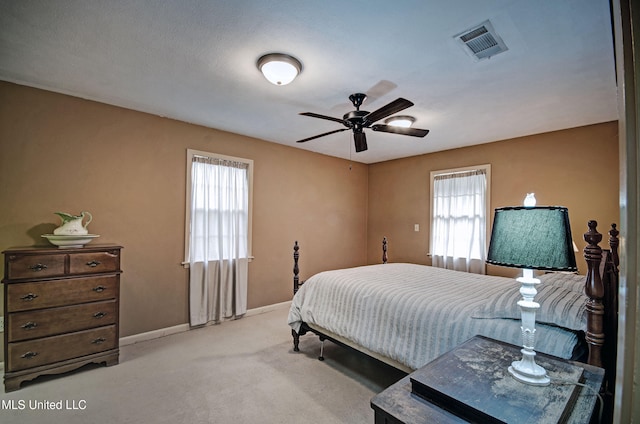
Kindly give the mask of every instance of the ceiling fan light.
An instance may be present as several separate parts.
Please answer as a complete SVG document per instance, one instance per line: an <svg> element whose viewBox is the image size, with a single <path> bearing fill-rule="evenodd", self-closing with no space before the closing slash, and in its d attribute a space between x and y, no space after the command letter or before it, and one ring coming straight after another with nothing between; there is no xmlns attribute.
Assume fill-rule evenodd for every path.
<svg viewBox="0 0 640 424"><path fill-rule="evenodd" d="M415 122L415 118L411 116L394 116L396 117L391 117L385 120L385 124L398 127L407 128L411 127L414 122Z"/></svg>
<svg viewBox="0 0 640 424"><path fill-rule="evenodd" d="M286 85L292 82L302 70L302 65L297 59L289 55L278 53L271 53L263 56L258 59L257 66L267 80L275 85Z"/></svg>

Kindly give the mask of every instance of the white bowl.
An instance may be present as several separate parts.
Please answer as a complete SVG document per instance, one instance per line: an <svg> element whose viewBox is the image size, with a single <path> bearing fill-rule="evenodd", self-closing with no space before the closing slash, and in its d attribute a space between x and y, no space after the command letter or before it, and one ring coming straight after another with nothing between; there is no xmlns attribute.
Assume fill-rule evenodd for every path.
<svg viewBox="0 0 640 424"><path fill-rule="evenodd" d="M65 235L45 234L41 237L47 238L49 242L61 248L80 248L91 241L91 240L101 236L92 234L76 235Z"/></svg>

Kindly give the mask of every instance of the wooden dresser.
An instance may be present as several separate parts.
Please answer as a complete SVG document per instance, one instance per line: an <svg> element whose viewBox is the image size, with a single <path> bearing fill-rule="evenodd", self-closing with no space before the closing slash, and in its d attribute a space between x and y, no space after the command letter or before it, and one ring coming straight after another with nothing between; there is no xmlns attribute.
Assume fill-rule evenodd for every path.
<svg viewBox="0 0 640 424"><path fill-rule="evenodd" d="M4 383L6 392L19 389L22 382L33 379L41 375L62 373L90 363L104 363L108 366L117 364L119 359L119 306L120 260L121 246L107 245L96 245L79 248L15 248L4 251L4 315L5 319L4 348L5 368Z"/></svg>

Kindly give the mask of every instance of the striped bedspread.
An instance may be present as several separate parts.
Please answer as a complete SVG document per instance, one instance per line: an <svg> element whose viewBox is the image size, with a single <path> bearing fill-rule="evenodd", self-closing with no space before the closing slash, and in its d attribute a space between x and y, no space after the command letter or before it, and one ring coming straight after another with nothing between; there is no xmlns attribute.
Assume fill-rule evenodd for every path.
<svg viewBox="0 0 640 424"><path fill-rule="evenodd" d="M486 315L486 308L497 298L504 298L504 292L517 292L519 285L514 279L473 274L420 265L393 263L322 272L308 279L293 298L287 323L298 332L302 321L323 328L373 352L415 369L420 367L475 335L480 334L517 345L522 344L519 316L508 318L500 317L496 318ZM536 327L536 350L569 359L578 340L576 333L556 326L538 323Z"/></svg>

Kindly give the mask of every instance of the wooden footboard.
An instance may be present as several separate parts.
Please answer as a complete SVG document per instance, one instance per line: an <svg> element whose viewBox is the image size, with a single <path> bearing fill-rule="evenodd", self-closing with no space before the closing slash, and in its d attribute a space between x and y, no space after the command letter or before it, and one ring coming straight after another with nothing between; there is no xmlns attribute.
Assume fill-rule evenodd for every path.
<svg viewBox="0 0 640 424"><path fill-rule="evenodd" d="M293 270L293 294L295 295L299 289L304 283L304 281L300 281L299 276L299 246L298 241L295 241L293 248L294 253L293 254L294 263ZM382 247L382 263L386 264L388 260L387 250L388 246L387 238L383 236ZM294 341L295 343L295 336Z"/></svg>
<svg viewBox="0 0 640 424"><path fill-rule="evenodd" d="M293 272L293 294L295 295L304 283L304 281L300 281L299 274L299 250L300 248L297 240L295 240L293 248L293 257L294 261ZM291 331L293 339L294 351L299 351L299 340L300 336L305 334L310 330L319 336L321 340L328 337L309 327L303 322L299 333L292 329ZM383 264L386 264L388 260L387 252L388 246L387 238L383 236L382 247L382 260ZM331 340L339 344L342 344L332 339Z"/></svg>

